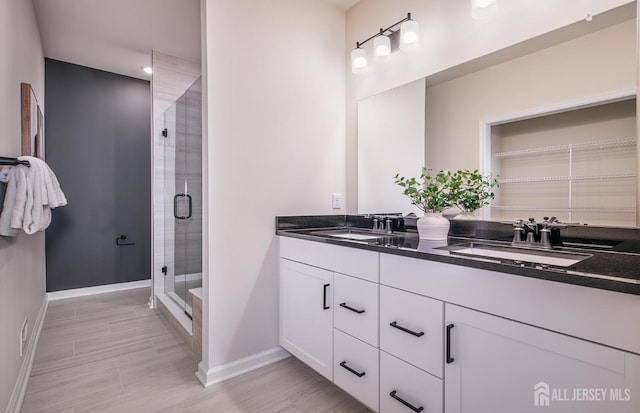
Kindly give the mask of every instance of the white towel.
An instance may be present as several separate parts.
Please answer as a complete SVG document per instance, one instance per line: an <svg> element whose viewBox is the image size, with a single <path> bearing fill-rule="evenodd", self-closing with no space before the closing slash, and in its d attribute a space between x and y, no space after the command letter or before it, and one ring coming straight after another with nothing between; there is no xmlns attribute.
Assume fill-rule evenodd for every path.
<svg viewBox="0 0 640 413"><path fill-rule="evenodd" d="M17 191L16 186L15 172L16 168L11 167L9 168L3 168L0 172L0 181L7 183L2 211L0 213L0 236L16 236L20 233L18 229L11 228L11 223L16 196Z"/></svg>
<svg viewBox="0 0 640 413"><path fill-rule="evenodd" d="M50 223L51 219L51 212L48 204L46 187L45 182L45 171L41 162L34 162L30 160L30 166L26 175L27 181L27 195L22 224L22 229L28 234L33 234L39 231L46 229Z"/></svg>
<svg viewBox="0 0 640 413"><path fill-rule="evenodd" d="M22 229L22 223L24 215L25 206L27 201L27 180L26 176L27 172L27 166L15 166L13 179L16 181L16 188L14 205L11 214L11 227L17 229Z"/></svg>
<svg viewBox="0 0 640 413"><path fill-rule="evenodd" d="M55 175L45 162L37 158L25 156L18 159L29 161L30 167L19 165L15 166L12 180L15 184L15 198L5 199L5 203L13 201L13 207L11 211L10 228L17 230L22 229L28 234L33 234L38 231L42 231L48 227L51 221L51 209L66 205L67 201ZM8 203L3 210L3 215L9 212ZM9 234L14 231L5 231Z"/></svg>
<svg viewBox="0 0 640 413"><path fill-rule="evenodd" d="M22 156L17 159L29 161L32 167L36 166L40 171L42 194L43 205L47 205L52 209L62 206L67 205L67 200L61 189L60 185L56 176L49 166L45 162L38 158L27 156Z"/></svg>
<svg viewBox="0 0 640 413"><path fill-rule="evenodd" d="M0 182L7 183L9 182L9 175L11 174L12 168L8 167L6 168L4 168L0 169Z"/></svg>

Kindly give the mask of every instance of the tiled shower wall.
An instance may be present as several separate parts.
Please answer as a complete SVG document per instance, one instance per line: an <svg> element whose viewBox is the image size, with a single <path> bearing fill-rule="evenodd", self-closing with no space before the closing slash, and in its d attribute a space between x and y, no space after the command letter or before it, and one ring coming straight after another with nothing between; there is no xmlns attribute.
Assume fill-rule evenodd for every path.
<svg viewBox="0 0 640 413"><path fill-rule="evenodd" d="M176 154L175 139L166 139L161 135L165 125L165 113L185 92L200 76L201 72L200 63L168 55L154 51L153 56L152 96L153 104L153 155L152 159L153 171L152 185L153 205L153 266L154 296L164 291L165 277L160 270L166 264L169 268L169 273L166 277L175 277L175 224L173 216L172 198L165 195L165 187L175 186L175 175L174 171ZM170 110L168 113L170 121L172 115Z"/></svg>

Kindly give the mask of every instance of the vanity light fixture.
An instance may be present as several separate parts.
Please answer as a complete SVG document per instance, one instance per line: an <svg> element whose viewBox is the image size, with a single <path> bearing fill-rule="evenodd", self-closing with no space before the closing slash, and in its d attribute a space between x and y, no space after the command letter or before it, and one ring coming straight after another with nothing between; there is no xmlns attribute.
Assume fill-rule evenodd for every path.
<svg viewBox="0 0 640 413"><path fill-rule="evenodd" d="M407 17L397 22L385 29L381 28L379 32L361 42L356 42L356 48L351 51L351 66L353 74L359 74L366 73L368 69L367 52L360 47L374 39L373 46L374 61L379 62L383 62L389 60L390 55L399 48L402 50L411 50L416 49L419 45L419 26L417 22L411 18L411 13L407 13ZM400 29L393 29L400 25Z"/></svg>
<svg viewBox="0 0 640 413"><path fill-rule="evenodd" d="M487 18L494 14L497 10L497 0L471 0L471 13L473 19L482 19Z"/></svg>
<svg viewBox="0 0 640 413"><path fill-rule="evenodd" d="M357 44L357 47L351 53L351 60L352 72L355 74L360 74L368 72L368 65L366 52L364 49L360 48L360 44Z"/></svg>
<svg viewBox="0 0 640 413"><path fill-rule="evenodd" d="M152 68L148 66L144 66L146 67L142 67L142 69L146 74L151 75L152 73Z"/></svg>
<svg viewBox="0 0 640 413"><path fill-rule="evenodd" d="M391 42L389 37L383 34L381 29L381 32L378 36L374 38L374 47L373 45L374 53L374 61L380 61L380 62L388 60L391 54Z"/></svg>

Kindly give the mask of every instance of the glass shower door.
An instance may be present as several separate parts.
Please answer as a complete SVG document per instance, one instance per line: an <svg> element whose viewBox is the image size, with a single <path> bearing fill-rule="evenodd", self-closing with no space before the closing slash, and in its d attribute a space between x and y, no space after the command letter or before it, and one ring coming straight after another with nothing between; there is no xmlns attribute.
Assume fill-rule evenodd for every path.
<svg viewBox="0 0 640 413"><path fill-rule="evenodd" d="M199 79L165 112L165 177L164 181L165 187L165 258L167 273L165 277L165 291L189 316L191 313L191 298L190 289L201 287L202 273L202 186L201 171L202 161L201 110L201 83Z"/></svg>

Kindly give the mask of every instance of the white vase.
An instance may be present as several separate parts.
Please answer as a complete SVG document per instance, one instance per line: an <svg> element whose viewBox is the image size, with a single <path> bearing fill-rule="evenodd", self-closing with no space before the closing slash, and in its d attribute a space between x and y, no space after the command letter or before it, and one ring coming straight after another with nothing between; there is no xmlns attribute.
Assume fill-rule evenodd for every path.
<svg viewBox="0 0 640 413"><path fill-rule="evenodd" d="M458 220L479 220L478 210L473 210L475 211L466 212L462 212L455 216L453 219Z"/></svg>
<svg viewBox="0 0 640 413"><path fill-rule="evenodd" d="M417 222L417 226L419 235L419 239L424 240L439 241L448 239L447 238L450 226L450 223L448 219L443 217L441 213L425 213Z"/></svg>

